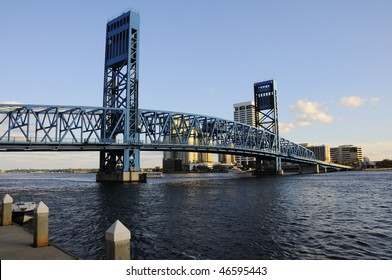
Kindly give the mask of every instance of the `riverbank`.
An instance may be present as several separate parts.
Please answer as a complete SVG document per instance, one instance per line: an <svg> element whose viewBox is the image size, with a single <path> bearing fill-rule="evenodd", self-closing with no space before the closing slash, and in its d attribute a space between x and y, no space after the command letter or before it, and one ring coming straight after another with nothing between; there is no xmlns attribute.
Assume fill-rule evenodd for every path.
<svg viewBox="0 0 392 280"><path fill-rule="evenodd" d="M392 171L392 168L371 168L369 169L364 169L361 171Z"/></svg>

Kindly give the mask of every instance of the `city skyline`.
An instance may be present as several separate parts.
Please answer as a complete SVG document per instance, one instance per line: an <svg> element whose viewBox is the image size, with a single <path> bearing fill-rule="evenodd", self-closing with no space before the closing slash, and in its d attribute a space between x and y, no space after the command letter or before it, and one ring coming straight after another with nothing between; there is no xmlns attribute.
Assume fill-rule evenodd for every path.
<svg viewBox="0 0 392 280"><path fill-rule="evenodd" d="M170 0L163 3L156 1L132 1L132 7L140 12L141 22L140 67L140 107L205 114L233 120L233 104L253 100L253 83L270 79L277 80L280 135L297 143L325 144L331 147L349 144L361 146L364 154L372 160L392 158L392 132L385 129L392 103L389 84L392 41L390 35L392 20L389 16L392 6L388 1L354 1L319 3L313 1L261 3L261 1L201 1L190 3ZM0 102L35 104L83 105L102 106L102 96L105 26L108 19L129 7L129 1L110 3L103 1L70 1L62 3L18 1L4 3L0 12L0 21L4 27L0 32L6 43L1 46L0 91ZM53 166L58 167L98 167L98 153L2 153L0 169ZM161 165L162 153L142 152L141 167Z"/></svg>

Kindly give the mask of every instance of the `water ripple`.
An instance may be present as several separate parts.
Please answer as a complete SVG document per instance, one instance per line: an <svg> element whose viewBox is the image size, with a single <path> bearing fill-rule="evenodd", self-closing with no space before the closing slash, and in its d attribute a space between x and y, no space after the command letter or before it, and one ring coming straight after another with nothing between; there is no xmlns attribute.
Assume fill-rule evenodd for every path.
<svg viewBox="0 0 392 280"><path fill-rule="evenodd" d="M132 258L139 259L392 259L392 223L391 219L392 209L391 172L350 172L328 174L258 178L234 174L208 174L170 175L141 184L104 184L95 182L94 174L0 174L0 196L9 193L14 196L33 194L36 200L43 200L50 208L49 240L84 259L105 259L104 232L117 218L132 231L131 249Z"/></svg>

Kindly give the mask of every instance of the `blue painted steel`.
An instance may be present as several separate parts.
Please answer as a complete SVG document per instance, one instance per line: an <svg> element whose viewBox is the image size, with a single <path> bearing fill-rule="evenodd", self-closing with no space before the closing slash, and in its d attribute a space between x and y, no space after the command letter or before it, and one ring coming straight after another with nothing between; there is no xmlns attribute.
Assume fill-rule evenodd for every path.
<svg viewBox="0 0 392 280"><path fill-rule="evenodd" d="M0 147L12 147L16 150L20 146L30 145L31 149L40 144L42 149L46 144L49 151L55 147L60 151L64 145L75 145L75 150L79 150L81 145L86 147L101 145L97 150L105 150L109 148L104 145L134 148L139 147L144 150L151 150L186 149L195 151L203 149L219 152L228 151L233 154L260 155L271 156L276 154L275 135L265 130L240 123L215 117L188 113L139 109L139 139L130 142L120 137L114 137L118 127L124 124L126 116L126 108L89 107L44 106L40 105L10 105L0 104ZM314 158L313 152L286 139L281 138L282 152L288 156L296 156L310 159ZM112 133L102 138L100 132L106 118L113 115L117 116L116 121L113 125Z"/></svg>
<svg viewBox="0 0 392 280"><path fill-rule="evenodd" d="M276 81L272 80L260 82L254 84L254 96L256 116L255 115L256 123L256 127L260 127L264 129L273 133L277 133L279 131L278 126L278 117L277 96L277 92Z"/></svg>
<svg viewBox="0 0 392 280"><path fill-rule="evenodd" d="M124 161L124 150L166 151L168 150L208 152L260 157L264 159L281 158L285 161L299 163L318 164L322 166L338 168L337 165L321 162L316 160L313 152L284 138L280 138L280 152L276 148L275 141L276 135L268 131L240 123L215 117L187 113L156 110L139 109L139 129L140 138L136 141L126 141L121 137L113 137L120 126L124 123L126 116L126 108L57 106L48 105L0 104L0 151L100 151L114 171L117 166L126 165ZM105 137L101 137L102 126L107 116L117 116L112 133Z"/></svg>
<svg viewBox="0 0 392 280"><path fill-rule="evenodd" d="M277 91L276 81L272 80L260 82L254 84L255 117L256 128L257 127L264 129L276 135L274 144L278 154L280 154L280 150L281 142L279 134L278 119ZM281 158L277 156L275 159L275 168L277 173L282 167L281 164ZM256 168L259 172L262 168L261 159L256 158Z"/></svg>
<svg viewBox="0 0 392 280"><path fill-rule="evenodd" d="M108 134L107 137L101 137L101 129L106 115L118 115L117 122L113 124L115 128L121 126L125 118L125 110L117 108L97 107L78 107L64 106L42 105L14 105L0 104L0 142L19 143L55 143L59 144L70 143L113 143L114 134Z"/></svg>
<svg viewBox="0 0 392 280"><path fill-rule="evenodd" d="M103 101L103 106L110 108L124 108L125 117L120 125L118 125L118 118L121 116L117 114L107 115L104 120L105 124L102 127L101 138L107 138L111 136L113 140L122 137L125 143L138 142L139 136L137 128L138 126L138 71L139 25L140 19L138 13L133 11L127 11L107 23L106 36L105 67ZM129 148L123 150L123 154L120 158L119 152L109 151L102 151L100 155L100 171L108 173L116 172L120 171L127 172L131 170L140 171L139 150L135 147L131 149Z"/></svg>

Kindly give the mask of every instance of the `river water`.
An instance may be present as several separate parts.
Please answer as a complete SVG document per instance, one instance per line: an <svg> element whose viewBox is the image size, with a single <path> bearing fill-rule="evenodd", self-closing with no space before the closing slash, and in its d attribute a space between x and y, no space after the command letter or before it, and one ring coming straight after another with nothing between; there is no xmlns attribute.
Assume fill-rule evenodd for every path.
<svg viewBox="0 0 392 280"><path fill-rule="evenodd" d="M124 183L95 183L95 174L0 174L0 197L8 193L15 198L21 196L32 195L36 201L43 200L50 210L49 221L50 241L83 259L105 259L105 231L118 219L132 232L131 253L133 259L341 259L392 259L392 171L373 171L369 172L349 172L257 178L238 173L220 174L196 174L166 175L162 178L149 179L147 183L134 184Z"/></svg>

